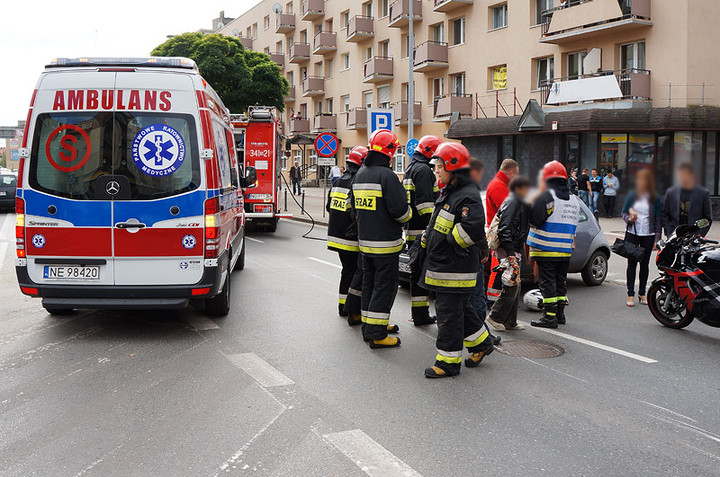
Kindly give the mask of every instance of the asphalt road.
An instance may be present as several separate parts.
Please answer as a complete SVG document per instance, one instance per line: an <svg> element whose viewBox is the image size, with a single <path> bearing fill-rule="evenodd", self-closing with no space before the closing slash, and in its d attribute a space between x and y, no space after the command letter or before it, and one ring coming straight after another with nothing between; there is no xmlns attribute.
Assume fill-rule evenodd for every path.
<svg viewBox="0 0 720 477"><path fill-rule="evenodd" d="M591 290L575 276L570 283L569 324L559 330L563 335L533 329L503 334L504 340L538 340L561 346L566 353L553 359L528 359L495 352L477 369L464 369L459 377L435 381L424 379L422 370L433 362L435 328L415 329L409 322L409 293L400 289L394 312L403 342L401 349L371 351L336 313L338 259L322 242L300 238L309 225L285 221L275 234L254 234L249 237L246 269L233 276L233 309L226 319L210 320L198 312L80 312L65 318L48 317L38 301L20 295L14 278L11 216L5 216L0 232L0 299L4 306L0 316L0 476L193 476L246 474L276 476L720 476L720 376L720 331L697 323L680 332L657 325L645 307L625 308L623 287L615 282ZM612 271L621 279L621 264L613 263ZM523 310L521 319L528 322L534 315ZM322 227L313 234L322 238Z"/></svg>

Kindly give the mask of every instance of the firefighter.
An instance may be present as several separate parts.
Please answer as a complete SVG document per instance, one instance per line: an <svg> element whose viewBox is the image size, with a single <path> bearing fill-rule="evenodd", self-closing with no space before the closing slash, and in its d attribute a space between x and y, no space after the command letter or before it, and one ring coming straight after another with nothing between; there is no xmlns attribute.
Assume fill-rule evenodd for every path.
<svg viewBox="0 0 720 477"><path fill-rule="evenodd" d="M326 208L329 214L327 247L331 250L337 251L342 267L339 289L339 299L338 310L340 316L349 317L346 307L350 286L358 267L359 247L356 231L353 226L354 222L353 210L351 206L351 188L354 177L368 152L367 148L363 146L356 146L351 151L346 165L347 169L334 184L329 193Z"/></svg>
<svg viewBox="0 0 720 477"><path fill-rule="evenodd" d="M530 230L527 241L530 251L529 258L537 263L539 288L543 296L543 315L540 319L531 322L532 327L557 328L559 324L566 324L564 309L567 303L567 286L566 282L569 264L574 246L575 235L579 219L580 208L577 197L570 193L567 172L564 166L558 161L551 161L544 166L542 176L547 188L534 201L530 214Z"/></svg>
<svg viewBox="0 0 720 477"><path fill-rule="evenodd" d="M463 344L472 355L464 361L467 367L477 367L485 356L493 351L493 342L481 319L471 306L470 299L475 289L479 264L478 243L484 235L484 222L483 209L477 187L470 177L470 157L466 148L458 143L443 143L438 147L434 157L443 165L437 167L439 183L446 184L436 204L429 224L421 239L426 255L421 277L424 288L435 291L438 332L436 344L437 352L435 364L424 371L427 378L440 378L460 374Z"/></svg>
<svg viewBox="0 0 720 477"><path fill-rule="evenodd" d="M435 201L438 195L435 175L432 167L429 163L437 148L443 142L437 136L428 135L421 138L404 175L403 185L407 193L408 202L412 212L412 216L405 229L405 240L409 248L423 232L427 226L432 215ZM419 270L413 266L411 277L411 314L414 325L419 326L435 323L436 319L429 314L429 301L428 292L419 285Z"/></svg>
<svg viewBox="0 0 720 477"><path fill-rule="evenodd" d="M412 212L408 205L405 190L389 165L399 146L399 140L390 130L377 130L370 136L369 151L363 166L356 175L352 187L352 191L357 220L360 253L362 257L363 278L362 289L362 308L363 338L368 341L371 348L398 347L401 341L396 337L389 337L388 333L399 332L397 325L389 325L390 312L397 292L399 277L399 255L403 247L402 225L410 220Z"/></svg>

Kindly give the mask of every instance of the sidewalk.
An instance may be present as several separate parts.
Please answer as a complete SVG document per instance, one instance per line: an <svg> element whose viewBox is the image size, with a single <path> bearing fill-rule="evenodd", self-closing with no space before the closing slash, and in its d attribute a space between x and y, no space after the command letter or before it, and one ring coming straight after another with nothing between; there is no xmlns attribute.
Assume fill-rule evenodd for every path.
<svg viewBox="0 0 720 477"><path fill-rule="evenodd" d="M324 208L326 203L326 199L327 195L323 196L323 188L304 188L306 214L302 214L299 206L293 201L291 191L288 191L288 209L293 215L293 220L311 222L308 214L313 217L316 223L327 225L328 221L328 215ZM624 236L625 230L625 224L622 218L618 217L609 219L602 217L599 219L600 225L608 240L612 244L616 238ZM715 221L707 237L711 239L720 241L720 221ZM295 196L298 202L302 203L302 196ZM284 189L281 201L281 206L284 207Z"/></svg>

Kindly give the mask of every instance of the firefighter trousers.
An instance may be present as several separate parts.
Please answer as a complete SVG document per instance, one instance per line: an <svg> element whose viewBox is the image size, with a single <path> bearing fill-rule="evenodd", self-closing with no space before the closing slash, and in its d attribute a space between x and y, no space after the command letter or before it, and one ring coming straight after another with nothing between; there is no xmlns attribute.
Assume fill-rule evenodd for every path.
<svg viewBox="0 0 720 477"><path fill-rule="evenodd" d="M362 254L363 277L362 288L362 309L363 335L366 340L381 340L387 337L387 328L392 307L397 293L399 282L399 254L392 254L387 256L367 255Z"/></svg>
<svg viewBox="0 0 720 477"><path fill-rule="evenodd" d="M421 286L420 282L422 279L421 270L411 271L411 316L414 323L418 325L426 324L430 321L429 304L429 300L428 291Z"/></svg>
<svg viewBox="0 0 720 477"><path fill-rule="evenodd" d="M470 294L448 293L437 291L435 305L437 316L438 332L436 344L437 352L435 366L452 373L459 371L462 360L462 351L464 345L470 352L481 352L493 346L493 342L489 333L483 322L474 310L470 304Z"/></svg>
<svg viewBox="0 0 720 477"><path fill-rule="evenodd" d="M569 261L537 261L538 269L538 283L540 291L543 297L543 303L546 315L551 318L554 316L558 306L563 307L567 302L567 277L569 266Z"/></svg>
<svg viewBox="0 0 720 477"><path fill-rule="evenodd" d="M342 267L339 288L339 313L344 314L350 287L358 265L358 258L359 252L339 251L339 257Z"/></svg>
<svg viewBox="0 0 720 477"><path fill-rule="evenodd" d="M486 294L489 305L492 306L499 297L502 291L502 270L496 271L496 270L499 265L499 261L495 252L492 252L489 262L491 271L489 277Z"/></svg>
<svg viewBox="0 0 720 477"><path fill-rule="evenodd" d="M344 311L350 315L361 316L361 308L362 286L363 279L362 256L359 252L354 254L356 257L356 265L347 293Z"/></svg>

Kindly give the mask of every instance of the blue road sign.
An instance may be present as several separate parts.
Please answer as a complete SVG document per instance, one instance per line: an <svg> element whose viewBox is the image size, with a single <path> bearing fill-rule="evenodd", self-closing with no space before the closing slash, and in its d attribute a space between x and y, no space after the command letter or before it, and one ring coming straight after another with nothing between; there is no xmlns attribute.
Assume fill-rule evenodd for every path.
<svg viewBox="0 0 720 477"><path fill-rule="evenodd" d="M318 156L323 157L330 157L334 156L337 152L339 148L339 141L337 137L332 133L322 133L316 137L314 146Z"/></svg>
<svg viewBox="0 0 720 477"><path fill-rule="evenodd" d="M406 144L406 151L408 156L412 156L419 143L418 139L412 138Z"/></svg>
<svg viewBox="0 0 720 477"><path fill-rule="evenodd" d="M368 122L368 138L377 130L383 129L387 130L394 131L394 110L385 108L372 108L367 110Z"/></svg>

